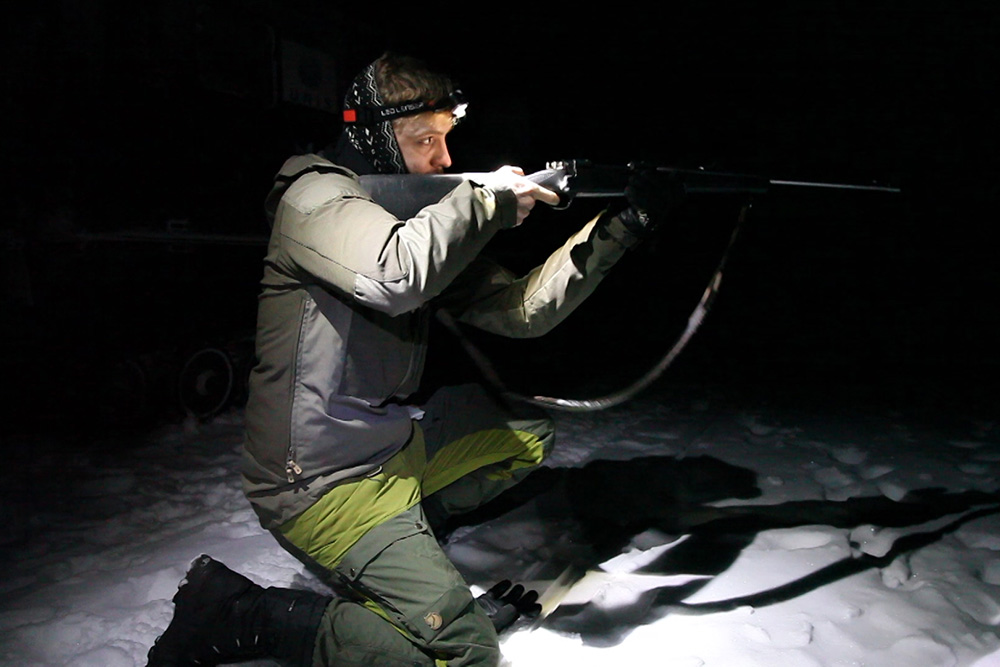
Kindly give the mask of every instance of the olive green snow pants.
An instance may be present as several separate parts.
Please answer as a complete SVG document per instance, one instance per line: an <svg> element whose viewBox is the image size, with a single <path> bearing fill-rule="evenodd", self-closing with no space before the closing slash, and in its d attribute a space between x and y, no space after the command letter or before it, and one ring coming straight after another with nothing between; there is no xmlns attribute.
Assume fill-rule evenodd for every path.
<svg viewBox="0 0 1000 667"><path fill-rule="evenodd" d="M432 505L436 516L469 512L516 483L541 463L554 444L553 424L544 414L515 415L502 408L477 386L440 389L426 405L424 418L415 423L412 441L371 476L335 487L315 505L280 528L280 538L299 557L326 570L339 594L328 607L317 634L314 665L417 666L497 665L499 661L498 638L490 620L474 600L469 587L440 548L421 503Z"/></svg>

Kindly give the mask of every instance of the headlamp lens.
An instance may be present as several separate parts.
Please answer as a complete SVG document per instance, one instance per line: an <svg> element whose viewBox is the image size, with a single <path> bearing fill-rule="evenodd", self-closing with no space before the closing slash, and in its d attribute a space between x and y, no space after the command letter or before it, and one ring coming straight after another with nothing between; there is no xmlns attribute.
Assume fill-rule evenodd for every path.
<svg viewBox="0 0 1000 667"><path fill-rule="evenodd" d="M446 101L450 104L453 116L456 123L466 115L468 104L460 90L456 90L450 94Z"/></svg>

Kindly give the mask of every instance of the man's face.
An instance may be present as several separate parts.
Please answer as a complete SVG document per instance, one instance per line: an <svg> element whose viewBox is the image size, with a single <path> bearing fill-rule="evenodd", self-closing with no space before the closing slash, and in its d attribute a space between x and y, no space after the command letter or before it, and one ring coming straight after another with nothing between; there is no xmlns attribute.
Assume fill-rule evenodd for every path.
<svg viewBox="0 0 1000 667"><path fill-rule="evenodd" d="M406 165L409 172L415 174L428 174L441 173L452 164L446 143L446 136L453 127L453 114L449 111L428 111L409 117L405 117L395 124L394 131Z"/></svg>

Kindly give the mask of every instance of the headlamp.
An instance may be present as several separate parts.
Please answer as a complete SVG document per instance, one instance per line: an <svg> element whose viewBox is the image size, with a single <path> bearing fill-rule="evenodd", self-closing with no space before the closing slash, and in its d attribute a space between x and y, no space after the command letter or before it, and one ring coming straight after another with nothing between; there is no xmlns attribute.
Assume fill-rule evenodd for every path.
<svg viewBox="0 0 1000 667"><path fill-rule="evenodd" d="M445 110L451 110L456 123L465 115L468 104L460 90L455 90L446 97L436 101L428 102L417 100L389 106L369 107L362 106L355 109L344 109L343 114L343 122L348 123L367 126L429 111L435 112Z"/></svg>

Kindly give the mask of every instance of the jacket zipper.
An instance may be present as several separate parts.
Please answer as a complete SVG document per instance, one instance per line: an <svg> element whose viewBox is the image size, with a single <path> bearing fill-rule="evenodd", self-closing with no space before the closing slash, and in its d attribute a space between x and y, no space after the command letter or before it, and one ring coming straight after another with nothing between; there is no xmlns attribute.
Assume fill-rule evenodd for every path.
<svg viewBox="0 0 1000 667"><path fill-rule="evenodd" d="M303 471L295 460L297 448L295 442L295 407L298 397L299 390L298 381L301 364L302 339L305 331L305 321L307 306L310 300L315 301L307 289L307 296L299 300L298 309L298 331L295 344L294 355L294 367L291 376L291 404L289 414L289 440L286 452L286 464L285 469L287 481L293 484L296 480L296 475L301 475Z"/></svg>

